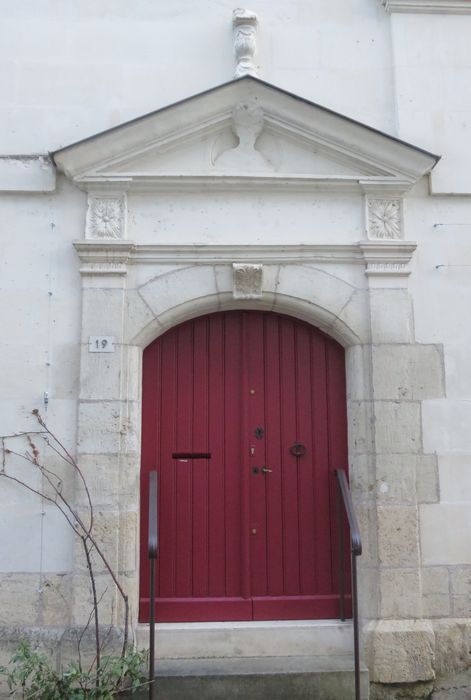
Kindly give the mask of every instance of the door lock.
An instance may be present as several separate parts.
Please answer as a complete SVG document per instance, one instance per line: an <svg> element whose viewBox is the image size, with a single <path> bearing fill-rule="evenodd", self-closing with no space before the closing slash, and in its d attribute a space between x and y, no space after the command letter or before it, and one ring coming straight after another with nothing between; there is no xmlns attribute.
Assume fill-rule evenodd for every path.
<svg viewBox="0 0 471 700"><path fill-rule="evenodd" d="M272 473L273 470L268 468L264 466L261 467L261 472L264 474L268 473Z"/></svg>

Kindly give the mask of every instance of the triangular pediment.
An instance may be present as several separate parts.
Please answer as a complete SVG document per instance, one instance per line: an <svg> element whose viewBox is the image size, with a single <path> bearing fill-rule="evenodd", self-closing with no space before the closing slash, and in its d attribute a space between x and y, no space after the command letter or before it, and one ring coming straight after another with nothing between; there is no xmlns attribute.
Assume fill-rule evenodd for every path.
<svg viewBox="0 0 471 700"><path fill-rule="evenodd" d="M434 155L252 77L245 77L210 90L60 150L53 155L57 166L80 186L87 190L100 189L152 190L163 188L204 186L218 188L241 186L330 186L355 187L378 183L404 191L431 169L438 159Z"/></svg>

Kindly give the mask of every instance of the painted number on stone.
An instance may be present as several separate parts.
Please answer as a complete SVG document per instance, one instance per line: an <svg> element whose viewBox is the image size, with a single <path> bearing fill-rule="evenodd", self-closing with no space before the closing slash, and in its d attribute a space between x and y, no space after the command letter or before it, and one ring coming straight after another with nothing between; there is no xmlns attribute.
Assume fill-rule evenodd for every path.
<svg viewBox="0 0 471 700"><path fill-rule="evenodd" d="M89 352L100 353L107 353L115 351L115 338L110 336L89 336Z"/></svg>

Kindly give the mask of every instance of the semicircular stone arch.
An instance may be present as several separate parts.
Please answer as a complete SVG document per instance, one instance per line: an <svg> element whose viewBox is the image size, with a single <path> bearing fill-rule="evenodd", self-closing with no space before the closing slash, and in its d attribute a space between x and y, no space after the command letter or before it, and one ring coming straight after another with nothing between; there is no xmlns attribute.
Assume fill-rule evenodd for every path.
<svg viewBox="0 0 471 700"><path fill-rule="evenodd" d="M128 291L128 302L126 332L126 343L143 348L168 329L191 318L220 310L239 309L255 309L283 313L307 322L331 336L345 347L366 343L369 339L369 317L367 291L312 265L264 265L262 296L256 299L237 299L233 296L232 268L228 265L196 265L176 269L159 275Z"/></svg>

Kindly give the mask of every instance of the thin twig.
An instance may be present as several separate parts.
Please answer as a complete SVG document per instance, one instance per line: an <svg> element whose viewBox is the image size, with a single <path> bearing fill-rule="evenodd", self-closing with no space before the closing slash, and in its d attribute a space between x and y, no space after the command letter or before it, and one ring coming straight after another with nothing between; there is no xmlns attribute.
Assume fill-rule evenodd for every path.
<svg viewBox="0 0 471 700"><path fill-rule="evenodd" d="M33 410L33 412L41 426L52 439L56 442L73 465L80 477L88 500L90 511L90 519L91 521L90 530L92 529L94 516L93 507L91 496L83 473L75 460L67 449L54 433L50 430L37 409Z"/></svg>
<svg viewBox="0 0 471 700"><path fill-rule="evenodd" d="M27 484L21 480L6 473L0 473L0 478L5 478L15 482L19 484L23 487L48 501L52 503L59 509L66 519L69 524L75 532L77 531L75 525L69 518L66 513L57 502L52 498L35 489Z"/></svg>
<svg viewBox="0 0 471 700"><path fill-rule="evenodd" d="M87 543L87 537L81 537L83 546L85 553L92 589L93 606L95 621L95 634L96 656L96 687L98 688L100 685L101 659L100 638L98 608L98 604L95 581L90 554Z"/></svg>

